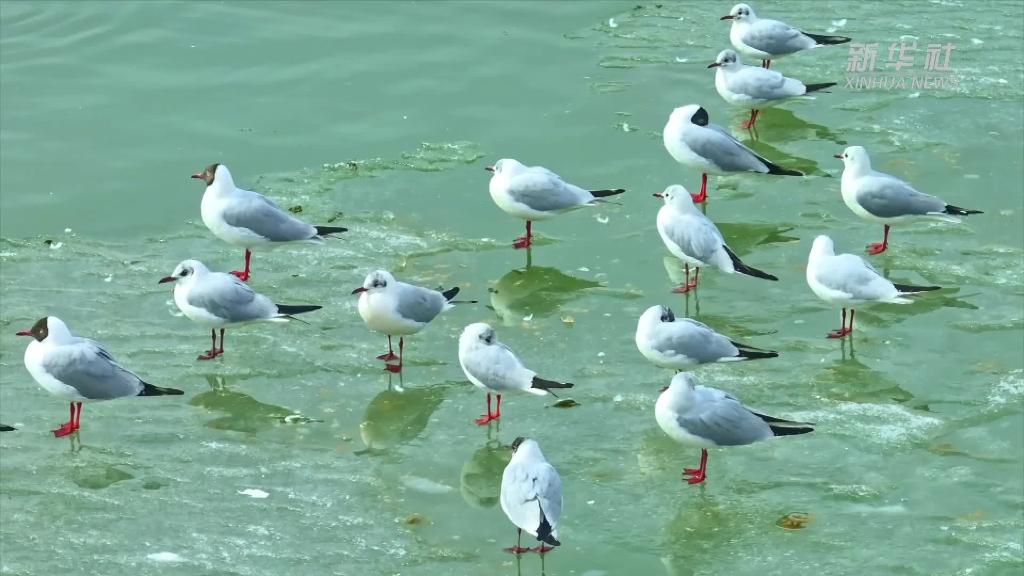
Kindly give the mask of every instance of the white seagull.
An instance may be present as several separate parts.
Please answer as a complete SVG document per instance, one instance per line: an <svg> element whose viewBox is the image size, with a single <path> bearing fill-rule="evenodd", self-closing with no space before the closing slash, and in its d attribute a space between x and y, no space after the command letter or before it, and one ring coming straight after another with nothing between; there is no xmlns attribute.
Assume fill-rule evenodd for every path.
<svg viewBox="0 0 1024 576"><path fill-rule="evenodd" d="M869 156L862 146L852 146L833 156L844 161L844 169L841 181L841 192L844 202L856 215L865 220L882 223L884 227L883 242L868 244L868 253L873 255L887 251L890 226L912 220L935 219L956 223L961 221L959 217L983 212L953 206L938 198L918 191L906 182L890 175L872 170Z"/></svg>
<svg viewBox="0 0 1024 576"><path fill-rule="evenodd" d="M362 286L353 290L352 294L359 294L358 307L359 314L370 329L388 335L389 352L376 357L387 362L398 360L398 364L386 364L386 370L395 373L401 372L403 364L404 336L418 333L441 313L453 308L453 299L459 292L458 286L442 292L400 282L389 271L377 270L367 275ZM399 355L395 356L392 345L392 337L396 335L400 336Z"/></svg>
<svg viewBox="0 0 1024 576"><path fill-rule="evenodd" d="M475 422L479 425L485 425L501 417L500 406L503 392L517 390L537 395L549 394L551 389L564 389L573 387L572 383L562 383L541 378L533 371L525 367L513 351L498 340L492 327L485 323L474 323L465 327L459 339L459 362L466 376L475 386L489 390L487 394L487 414L479 417ZM497 392L497 407L495 413L491 411L491 390Z"/></svg>
<svg viewBox="0 0 1024 576"><path fill-rule="evenodd" d="M294 319L294 315L317 310L323 307L316 305L290 305L276 304L267 297L254 291L237 277L231 274L210 271L201 261L189 259L183 261L177 265L171 275L160 279L159 283L175 282L174 291L175 304L184 315L197 324L211 329L212 346L209 351L199 356L199 361L212 359L224 354L224 327L259 321L282 322ZM217 346L216 331L220 328L220 347Z"/></svg>
<svg viewBox="0 0 1024 576"><path fill-rule="evenodd" d="M521 535L524 530L542 543L535 551L544 554L560 544L557 538L557 527L561 514L563 503L561 480L556 470L545 459L536 441L518 436L512 443L513 456L503 472L500 495L500 504L507 517L518 529L517 545L505 550L517 554L532 550L521 546ZM551 547L543 546L548 543Z"/></svg>
<svg viewBox="0 0 1024 576"><path fill-rule="evenodd" d="M708 173L719 174L750 172L779 175L802 176L801 172L784 168L772 163L744 145L719 126L710 123L707 111L699 105L691 104L674 109L663 130L663 142L666 149L675 160L685 166L702 171L701 192L693 197L694 202L701 203L707 199L707 177Z"/></svg>
<svg viewBox="0 0 1024 576"><path fill-rule="evenodd" d="M786 100L803 96L836 85L834 82L807 84L795 79L786 77L780 73L760 67L743 65L735 51L727 49L720 52L713 63L709 64L708 68L716 68L715 87L720 96L731 105L751 109L751 116L741 127L750 129L756 121L760 109L773 106Z"/></svg>
<svg viewBox="0 0 1024 576"><path fill-rule="evenodd" d="M801 31L777 20L758 18L749 5L741 3L734 6L728 15L721 17L721 20L731 20L730 40L735 49L747 57L753 59L761 59L763 68L770 68L771 59L780 57L804 50L826 45L840 44L850 42L850 38L841 36L813 34Z"/></svg>
<svg viewBox="0 0 1024 576"><path fill-rule="evenodd" d="M203 180L207 186L201 202L201 216L204 223L217 237L233 245L245 248L245 267L243 271L231 272L245 282L250 278L251 250L256 247L267 247L286 242L300 242L321 243L332 234L348 231L344 227L316 226L310 225L294 217L263 195L236 187L228 168L222 164L212 164L203 171L192 175L191 178Z"/></svg>
<svg viewBox="0 0 1024 576"><path fill-rule="evenodd" d="M52 431L56 438L66 436L79 430L83 401L99 401L132 396L182 395L182 390L153 386L124 368L97 342L72 335L65 323L55 316L40 318L30 330L16 332L20 336L28 336L34 339L27 347L24 354L24 365L39 385L52 394L70 400L70 419Z"/></svg>
<svg viewBox="0 0 1024 576"><path fill-rule="evenodd" d="M682 185L673 185L666 188L664 192L652 195L664 199L664 204L659 210L656 222L658 231L665 245L674 256L685 263L685 284L674 289L675 293L685 293L697 287L700 267L710 266L727 273L739 272L746 275L769 280L776 281L777 277L744 264L725 243L722 235L713 222L700 212L694 204L690 194ZM689 279L689 265L697 267L692 284Z"/></svg>
<svg viewBox="0 0 1024 576"><path fill-rule="evenodd" d="M835 254L833 240L827 236L819 235L813 242L806 270L806 280L812 291L821 299L828 303L842 305L841 328L828 334L827 338L841 338L853 332L854 308L856 304L879 303L903 304L912 302L903 296L929 291L940 290L939 286L920 286L895 284L881 275L868 263L860 257L852 254ZM846 308L851 307L848 328L846 322Z"/></svg>
<svg viewBox="0 0 1024 576"><path fill-rule="evenodd" d="M513 244L516 249L529 248L532 242L532 221L548 219L560 214L586 206L593 206L603 198L623 193L625 189L588 190L564 181L554 172L539 166L526 166L513 159L502 159L484 169L493 173L489 183L489 192L495 204L509 215L526 220L526 236L516 238Z"/></svg>
<svg viewBox="0 0 1024 576"><path fill-rule="evenodd" d="M706 481L707 449L716 447L746 445L774 437L809 433L813 431L812 424L780 419L755 412L747 408L736 398L718 389L697 385L697 379L692 373L682 372L674 376L669 387L661 392L655 406L655 416L660 427L670 438L684 445L701 448L700 468L684 468L683 476L689 484L696 484Z"/></svg>
<svg viewBox="0 0 1024 576"><path fill-rule="evenodd" d="M655 305L647 309L640 317L636 328L635 341L638 349L644 357L659 367L680 370L702 364L717 362L729 362L778 357L778 352L760 349L736 342L698 321L687 318L677 319L672 310L665 306Z"/></svg>

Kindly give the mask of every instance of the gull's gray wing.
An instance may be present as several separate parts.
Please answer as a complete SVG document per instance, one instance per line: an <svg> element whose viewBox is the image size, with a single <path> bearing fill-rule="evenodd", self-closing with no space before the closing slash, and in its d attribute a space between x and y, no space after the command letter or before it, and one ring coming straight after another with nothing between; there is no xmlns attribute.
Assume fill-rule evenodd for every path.
<svg viewBox="0 0 1024 576"><path fill-rule="evenodd" d="M903 216L918 216L945 212L946 203L936 197L919 192L905 182L889 175L875 173L859 178L855 199L868 213L880 218L893 218Z"/></svg>
<svg viewBox="0 0 1024 576"><path fill-rule="evenodd" d="M715 225L708 219L702 215L692 213L668 219L663 226L665 234L684 254L703 262L711 264L716 262L716 256L724 244L724 239Z"/></svg>
<svg viewBox="0 0 1024 576"><path fill-rule="evenodd" d="M738 400L717 389L698 386L693 390L690 404L677 414L677 421L679 425L692 434L711 441L720 446L744 445L769 438L774 435L767 423L743 406Z"/></svg>
<svg viewBox="0 0 1024 576"><path fill-rule="evenodd" d="M46 352L42 362L43 368L55 378L63 383L76 389L82 397L93 400L103 400L136 395L143 389L142 379L122 367L98 344L88 339L77 338L75 343L58 346Z"/></svg>
<svg viewBox="0 0 1024 576"><path fill-rule="evenodd" d="M534 461L506 467L502 480L501 500L503 509L515 525L536 534L541 524L542 514L553 529L557 526L562 511L562 489L561 480L556 470L546 461Z"/></svg>
<svg viewBox="0 0 1024 576"><path fill-rule="evenodd" d="M447 301L441 293L436 291L400 282L398 283L396 312L404 318L422 323L427 323L431 321L446 308Z"/></svg>
<svg viewBox="0 0 1024 576"><path fill-rule="evenodd" d="M592 196L587 192L575 186L562 181L557 175L544 168L533 168L519 174L510 179L507 190L513 200L539 212L558 212L575 208L587 203Z"/></svg>
<svg viewBox="0 0 1024 576"><path fill-rule="evenodd" d="M780 21L767 19L759 19L749 26L741 39L743 43L751 47L773 55L782 55L789 54L811 47L816 43L800 31Z"/></svg>
<svg viewBox="0 0 1024 576"><path fill-rule="evenodd" d="M490 345L474 347L468 354L460 354L460 362L463 368L486 387L496 390L511 389L526 389L530 387L535 373L525 368L515 353L501 342L496 342Z"/></svg>
<svg viewBox="0 0 1024 576"><path fill-rule="evenodd" d="M897 291L891 282L883 277L868 263L858 256L851 254L840 254L825 259L820 263L816 276L817 281L827 287L850 295L851 298L859 300L874 300L891 298L897 296Z"/></svg>
<svg viewBox="0 0 1024 576"><path fill-rule="evenodd" d="M686 318L670 323L665 322L658 324L651 340L651 347L665 354L674 352L689 357L700 363L713 362L721 358L732 357L738 355L738 350L729 339L700 322Z"/></svg>
<svg viewBox="0 0 1024 576"><path fill-rule="evenodd" d="M788 79L777 71L751 66L743 66L738 70L726 74L726 85L730 91L749 96L758 99L771 100L801 95L804 91L801 84L794 80Z"/></svg>
<svg viewBox="0 0 1024 576"><path fill-rule="evenodd" d="M276 313L276 306L267 298L257 294L247 285L233 275L215 272L198 277L185 297L190 305L202 308L222 319L232 322L241 322L267 318Z"/></svg>
<svg viewBox="0 0 1024 576"><path fill-rule="evenodd" d="M312 239L317 236L316 228L295 218L283 210L268 198L255 192L239 190L225 204L222 214L224 221L229 225L247 229L272 242L282 242Z"/></svg>
<svg viewBox="0 0 1024 576"><path fill-rule="evenodd" d="M709 124L704 127L694 126L690 129L682 131L682 142L697 154L709 160L724 171L748 171L765 173L769 170L762 158L737 140L729 133L717 125Z"/></svg>

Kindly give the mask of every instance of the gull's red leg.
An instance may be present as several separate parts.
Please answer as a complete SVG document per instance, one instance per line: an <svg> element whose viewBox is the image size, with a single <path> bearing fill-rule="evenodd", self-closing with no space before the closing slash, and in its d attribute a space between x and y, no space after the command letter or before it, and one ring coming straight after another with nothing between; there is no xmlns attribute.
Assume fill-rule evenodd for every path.
<svg viewBox="0 0 1024 576"><path fill-rule="evenodd" d="M701 456L700 465L698 469L692 469L688 468L684 469L683 475L688 484L696 484L704 482L706 478L706 468L708 456L708 453L706 449L702 449Z"/></svg>
<svg viewBox="0 0 1024 576"><path fill-rule="evenodd" d="M491 406L491 393L488 391L486 400L487 402L487 411L486 415L482 415L475 420L476 425L484 425L489 423L493 419L492 415Z"/></svg>
<svg viewBox="0 0 1024 576"><path fill-rule="evenodd" d="M695 273L694 278L692 284L688 284L689 289L696 289L698 284L700 267L695 267Z"/></svg>
<svg viewBox="0 0 1024 576"><path fill-rule="evenodd" d="M398 364L387 364L385 368L388 371L394 373L400 373L402 370L404 359L404 337L400 337L399 348Z"/></svg>
<svg viewBox="0 0 1024 576"><path fill-rule="evenodd" d="M846 321L846 308L843 308L841 314L841 329L831 331L827 334L827 338L833 339L837 338L841 338L852 332L852 326L853 312L851 309L851 315L850 328L847 330Z"/></svg>
<svg viewBox="0 0 1024 576"><path fill-rule="evenodd" d="M525 553L530 551L529 547L528 549L521 546L521 538L522 530L517 528L517 542L516 546L502 549L506 552L516 554L520 554Z"/></svg>
<svg viewBox="0 0 1024 576"><path fill-rule="evenodd" d="M696 195L692 194L691 195L693 202L698 204L706 201L707 197L707 173L702 173L701 188L700 192Z"/></svg>
<svg viewBox="0 0 1024 576"><path fill-rule="evenodd" d="M532 221L528 220L526 222L526 232L525 236L519 237L514 240L513 244L514 248L518 249L529 248L532 244Z"/></svg>
<svg viewBox="0 0 1024 576"><path fill-rule="evenodd" d="M55 437L63 437L72 433L75 429L74 427L76 410L74 402L69 402L69 420L67 423L63 423L56 429L52 430Z"/></svg>
<svg viewBox="0 0 1024 576"><path fill-rule="evenodd" d="M762 62L762 67L766 69L769 69L771 64L771 59L766 59L768 60L763 59Z"/></svg>
<svg viewBox="0 0 1024 576"><path fill-rule="evenodd" d="M741 128L748 129L753 127L760 111L756 109L752 109L750 115L749 119L745 122L741 124Z"/></svg>
<svg viewBox="0 0 1024 576"><path fill-rule="evenodd" d="M76 410L76 414L75 414L73 430L77 431L80 427L82 410L83 410L83 402L76 402L75 404Z"/></svg>
<svg viewBox="0 0 1024 576"><path fill-rule="evenodd" d="M388 335L388 353L376 356L377 359L387 361L391 361L399 358L393 353L392 339L391 335Z"/></svg>
<svg viewBox="0 0 1024 576"><path fill-rule="evenodd" d="M218 356L224 354L224 339L225 329L221 328L220 331L220 344L216 352Z"/></svg>
<svg viewBox="0 0 1024 576"><path fill-rule="evenodd" d="M218 355L216 332L216 329L211 329L211 337L212 341L211 348L207 353L199 355L197 358L199 360L209 360L217 357Z"/></svg>
<svg viewBox="0 0 1024 576"><path fill-rule="evenodd" d="M235 271L229 272L233 275L237 277L243 281L247 281L250 277L250 272L251 250L247 248L245 252L245 262L244 271Z"/></svg>
<svg viewBox="0 0 1024 576"><path fill-rule="evenodd" d="M884 235L882 243L874 243L868 244L867 249L868 247L867 253L870 255L876 255L885 252L888 246L888 238L890 230L890 225L884 225Z"/></svg>

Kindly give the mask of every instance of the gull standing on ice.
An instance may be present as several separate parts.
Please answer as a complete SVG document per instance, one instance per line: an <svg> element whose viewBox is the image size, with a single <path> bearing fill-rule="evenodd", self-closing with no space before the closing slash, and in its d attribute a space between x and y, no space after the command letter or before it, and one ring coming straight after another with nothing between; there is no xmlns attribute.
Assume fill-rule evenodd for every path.
<svg viewBox="0 0 1024 576"><path fill-rule="evenodd" d="M827 338L840 338L852 333L854 316L853 305L864 303L882 303L903 304L912 302L906 296L922 292L940 290L940 286L920 286L895 284L882 276L868 263L860 257L852 254L835 254L833 240L827 236L821 234L813 242L806 270L806 279L809 286L818 297L829 304L842 304L841 328L828 334ZM846 309L850 306L849 327L846 323Z"/></svg>
<svg viewBox="0 0 1024 576"><path fill-rule="evenodd" d="M98 401L134 396L182 395L183 391L175 389L158 387L145 382L135 374L125 369L98 343L89 339L73 336L64 322L53 316L40 318L30 330L16 332L20 336L28 336L33 338L24 352L24 364L36 382L50 393L70 400L70 419L52 431L55 437L67 436L79 429L83 402Z"/></svg>
<svg viewBox="0 0 1024 576"><path fill-rule="evenodd" d="M691 104L674 109L663 130L663 142L666 149L675 160L685 166L702 171L701 192L693 197L694 202L701 203L707 199L707 177L708 173L719 174L750 172L794 176L804 176L801 172L784 168L772 163L738 141L720 126L710 123L707 111L699 105Z"/></svg>
<svg viewBox="0 0 1024 576"><path fill-rule="evenodd" d="M561 514L563 503L560 475L545 459L536 441L518 436L512 443L513 455L502 476L500 502L502 509L511 522L517 526L517 545L504 550L517 554L534 551L544 554L560 544L557 538L557 527ZM524 530L542 544L535 549L521 547L521 535Z"/></svg>
<svg viewBox="0 0 1024 576"><path fill-rule="evenodd" d="M734 5L729 14L720 18L722 20L731 20L730 40L735 49L746 57L753 59L761 59L763 68L769 68L772 59L804 50L821 46L839 44L850 42L851 38L840 36L814 34L803 32L780 21L758 18L749 5L741 3Z"/></svg>
<svg viewBox="0 0 1024 576"><path fill-rule="evenodd" d="M493 173L489 183L489 192L494 202L509 215L526 220L526 236L516 238L513 244L516 249L529 248L532 242L532 221L548 219L560 214L586 206L593 206L603 198L624 193L624 189L587 190L563 181L558 175L543 167L537 166L528 167L513 159L502 159L484 169Z"/></svg>
<svg viewBox="0 0 1024 576"><path fill-rule="evenodd" d="M850 146L834 157L844 160L844 169L841 181L841 192L844 202L856 215L865 220L884 224L883 242L868 244L868 254L875 255L887 251L890 225L912 220L935 219L956 223L961 221L959 217L983 212L953 206L938 198L918 191L904 181L890 175L872 170L869 156L862 146Z"/></svg>
<svg viewBox="0 0 1024 576"><path fill-rule="evenodd" d="M251 252L253 248L289 242L321 243L332 234L348 231L344 227L312 226L294 217L263 195L236 187L228 168L222 164L212 164L190 178L203 180L207 185L201 204L201 216L204 223L217 237L233 245L245 248L245 267L243 271L230 272L245 282L249 279Z"/></svg>
<svg viewBox="0 0 1024 576"><path fill-rule="evenodd" d="M701 266L710 266L728 273L739 272L743 274L768 280L777 281L777 277L744 264L725 243L722 235L712 221L699 211L694 203L690 193L681 185L671 185L663 192L652 195L664 199L664 205L659 210L656 221L658 231L665 245L674 256L684 262L685 276L684 284L674 289L674 293L686 293L697 287ZM689 279L689 265L694 265L696 270L692 284Z"/></svg>
<svg viewBox="0 0 1024 576"><path fill-rule="evenodd" d="M498 340L492 327L485 323L475 323L466 326L459 338L459 362L466 376L476 386L487 390L487 414L479 417L475 422L479 425L485 425L501 417L500 411L502 391L517 390L537 395L547 395L551 389L564 389L573 387L572 383L562 383L541 378L533 371L525 367L513 351ZM495 413L491 411L491 390L497 392L497 407Z"/></svg>
<svg viewBox="0 0 1024 576"><path fill-rule="evenodd" d="M789 99L801 97L810 92L815 92L836 85L832 82L805 85L801 81L786 77L777 72L760 67L743 65L735 51L727 49L719 53L715 61L706 67L716 68L715 85L717 91L722 98L732 105L751 109L750 118L742 124L742 128L752 128L761 108L770 107Z"/></svg>
<svg viewBox="0 0 1024 576"><path fill-rule="evenodd" d="M398 364L387 364L385 369L394 373L402 372L404 349L404 336L418 333L442 312L453 308L453 299L461 289L457 287L441 292L397 281L388 271L378 270L367 275L362 286L353 290L351 294L359 294L358 309L360 315L369 328L388 335L389 352L376 357L387 362L398 360ZM395 334L400 336L399 355L395 356L392 345L392 338Z"/></svg>
<svg viewBox="0 0 1024 576"><path fill-rule="evenodd" d="M683 476L690 485L705 482L708 455L707 448L746 445L774 437L809 433L813 431L812 424L780 419L755 412L747 408L736 398L718 389L697 385L697 379L692 373L685 372L674 375L669 387L662 391L657 400L655 410L656 422L670 438L684 445L702 448L699 468L684 468Z"/></svg>
<svg viewBox="0 0 1024 576"><path fill-rule="evenodd" d="M178 264L170 276L162 278L159 283L175 282L174 291L174 303L186 317L200 325L211 328L212 347L209 351L199 356L197 360L209 360L224 354L224 327L259 321L282 322L294 319L294 315L317 310L323 307L316 305L290 305L276 304L267 297L254 291L237 277L231 274L210 271L205 265L197 260L185 260ZM218 348L216 331L220 328L220 345Z"/></svg>
<svg viewBox="0 0 1024 576"><path fill-rule="evenodd" d="M647 309L639 319L635 336L636 345L641 354L651 362L659 367L680 370L702 364L717 362L729 362L778 357L778 352L760 349L736 342L720 334L701 322L687 318L677 319L671 309L665 306L655 305Z"/></svg>

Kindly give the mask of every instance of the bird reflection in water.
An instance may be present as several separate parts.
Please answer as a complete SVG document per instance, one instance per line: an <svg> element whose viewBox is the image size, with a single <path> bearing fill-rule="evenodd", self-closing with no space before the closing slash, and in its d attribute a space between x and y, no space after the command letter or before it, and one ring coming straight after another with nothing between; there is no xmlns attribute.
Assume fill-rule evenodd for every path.
<svg viewBox="0 0 1024 576"><path fill-rule="evenodd" d="M193 396L189 401L190 405L204 408L211 411L227 414L209 421L205 425L211 429L251 433L256 433L267 429L269 423L292 424L318 421L304 416L292 409L260 402L250 396L231 389L224 376L207 375L206 379L212 390Z"/></svg>
<svg viewBox="0 0 1024 576"><path fill-rule="evenodd" d="M436 385L410 388L391 386L374 397L367 406L360 428L360 434L366 449L357 453L361 454L383 452L412 441L424 431L428 424L432 415L442 402L447 391L450 387L450 382Z"/></svg>

